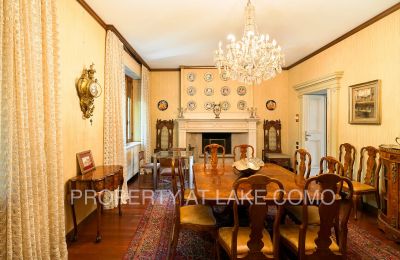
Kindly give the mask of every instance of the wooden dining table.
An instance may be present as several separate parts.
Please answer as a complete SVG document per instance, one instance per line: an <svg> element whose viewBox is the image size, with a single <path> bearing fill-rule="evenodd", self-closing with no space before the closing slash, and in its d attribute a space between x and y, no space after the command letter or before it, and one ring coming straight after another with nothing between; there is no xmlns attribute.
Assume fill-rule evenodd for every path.
<svg viewBox="0 0 400 260"><path fill-rule="evenodd" d="M193 169L195 180L195 193L196 197L209 203L212 204L226 203L232 200L233 185L237 179L241 177L238 171L230 165L219 166L217 169L204 168L204 164L198 163L193 164ZM275 164L267 163L255 174L261 174L277 180L283 184L284 190L284 195L285 203L302 201L304 194L304 186L306 181L303 176L297 175L282 167ZM277 201L274 200L278 198L278 185L274 183L267 184L267 194L265 199L272 204ZM309 197L317 200L321 197L319 192L320 188L319 184L312 182L309 186L307 191ZM239 188L245 191L251 188L244 186ZM239 200L241 195L246 193L238 193Z"/></svg>

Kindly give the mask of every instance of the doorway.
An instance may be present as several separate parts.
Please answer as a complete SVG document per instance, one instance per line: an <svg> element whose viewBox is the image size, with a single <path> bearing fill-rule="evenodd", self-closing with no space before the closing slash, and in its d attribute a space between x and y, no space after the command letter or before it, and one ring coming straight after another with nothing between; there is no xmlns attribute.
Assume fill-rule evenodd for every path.
<svg viewBox="0 0 400 260"><path fill-rule="evenodd" d="M311 155L312 160L311 169L311 176L316 176L319 171L319 159L327 155L327 90L325 89L323 90L303 95L303 104L302 119L304 142L304 147Z"/></svg>

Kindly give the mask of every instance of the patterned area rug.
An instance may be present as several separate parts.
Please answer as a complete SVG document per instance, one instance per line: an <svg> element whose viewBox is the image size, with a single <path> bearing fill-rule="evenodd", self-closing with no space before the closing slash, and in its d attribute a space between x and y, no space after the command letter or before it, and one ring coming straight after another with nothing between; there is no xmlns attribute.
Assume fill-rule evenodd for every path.
<svg viewBox="0 0 400 260"><path fill-rule="evenodd" d="M164 191L156 194L154 200L154 204L149 204L125 256L124 259L135 259L148 260L152 259L157 260L166 259L168 248L168 242L171 236L173 221L174 207L172 197L168 196L168 192ZM348 237L348 259L359 260L385 259L390 260L400 259L400 249L396 250L392 247L385 245L385 241L376 238L371 235L365 230L350 223L348 225L349 230ZM186 230L181 230L177 248L177 255L176 259L180 260L187 259L199 260L212 259L213 241L210 235Z"/></svg>

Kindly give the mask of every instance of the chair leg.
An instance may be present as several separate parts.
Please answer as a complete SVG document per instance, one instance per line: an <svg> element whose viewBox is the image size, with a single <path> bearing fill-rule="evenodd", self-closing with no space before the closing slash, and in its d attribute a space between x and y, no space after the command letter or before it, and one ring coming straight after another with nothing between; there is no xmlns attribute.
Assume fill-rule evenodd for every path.
<svg viewBox="0 0 400 260"><path fill-rule="evenodd" d="M378 209L381 209L381 204L380 197L378 189L375 193L375 197Z"/></svg>
<svg viewBox="0 0 400 260"><path fill-rule="evenodd" d="M357 220L357 210L360 199L360 195L354 195L353 198L353 205L354 215L354 219Z"/></svg>
<svg viewBox="0 0 400 260"><path fill-rule="evenodd" d="M173 230L172 238L171 242L170 247L168 258L168 259L172 260L175 259L176 249L179 237L179 233L180 229L178 225L175 224Z"/></svg>

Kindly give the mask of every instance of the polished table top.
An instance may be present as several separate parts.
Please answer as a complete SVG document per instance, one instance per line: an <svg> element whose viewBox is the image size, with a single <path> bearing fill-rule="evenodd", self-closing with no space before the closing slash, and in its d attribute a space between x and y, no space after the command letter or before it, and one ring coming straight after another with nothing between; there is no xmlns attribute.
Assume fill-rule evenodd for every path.
<svg viewBox="0 0 400 260"><path fill-rule="evenodd" d="M240 177L234 168L230 165L220 166L215 170L209 169L205 169L203 164L195 163L193 167L195 178L196 191L196 196L201 199L209 201L227 201L230 197L232 200L232 184ZM283 185L285 191L284 198L289 200L289 198L293 201L298 201L302 199L304 192L305 180L303 176L298 176L286 169L274 164L267 163L257 174L262 174L280 181ZM267 186L268 193L265 199L273 201L278 195L276 192L279 188L277 184L272 183ZM314 182L309 185L308 193L311 198L315 195L318 198L319 185ZM245 187L240 187L244 190L249 189Z"/></svg>

